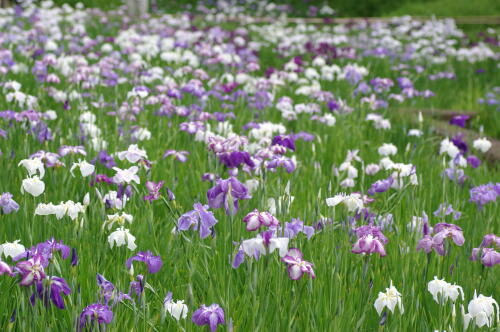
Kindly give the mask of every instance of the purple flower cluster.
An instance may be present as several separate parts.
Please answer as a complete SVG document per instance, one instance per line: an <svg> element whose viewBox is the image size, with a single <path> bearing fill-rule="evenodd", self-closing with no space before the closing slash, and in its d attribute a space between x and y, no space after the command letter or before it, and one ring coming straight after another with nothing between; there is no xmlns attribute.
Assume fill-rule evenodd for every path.
<svg viewBox="0 0 500 332"><path fill-rule="evenodd" d="M475 202L480 209L485 205L490 202L495 202L497 198L500 194L500 183L493 184L492 182L487 184L481 185L470 189L470 202Z"/></svg>

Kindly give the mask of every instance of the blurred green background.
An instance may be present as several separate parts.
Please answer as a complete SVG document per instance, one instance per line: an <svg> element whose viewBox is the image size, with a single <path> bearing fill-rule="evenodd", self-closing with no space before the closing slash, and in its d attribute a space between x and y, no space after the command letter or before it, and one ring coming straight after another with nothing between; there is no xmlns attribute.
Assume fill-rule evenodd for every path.
<svg viewBox="0 0 500 332"><path fill-rule="evenodd" d="M293 6L295 15L300 16L306 16L310 5L321 7L324 3L335 9L340 17L377 16L411 15L416 16L429 16L434 15L438 17L445 16L465 16L500 15L500 0L422 0L418 1L406 0L334 0L327 1L305 0L290 0L286 1L271 1L277 4L289 4ZM80 2L84 3L88 7L97 7L105 9L110 9L115 8L123 4L123 0L54 0L55 3L59 5L66 3L73 4ZM197 0L156 0L159 9L168 11L186 9L195 5ZM215 1L203 1L209 6ZM246 1L238 1L243 4Z"/></svg>

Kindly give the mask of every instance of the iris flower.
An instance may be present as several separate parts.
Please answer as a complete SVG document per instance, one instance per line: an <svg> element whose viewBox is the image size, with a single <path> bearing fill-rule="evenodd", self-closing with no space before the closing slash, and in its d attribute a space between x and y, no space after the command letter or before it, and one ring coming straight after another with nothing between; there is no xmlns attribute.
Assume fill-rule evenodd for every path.
<svg viewBox="0 0 500 332"><path fill-rule="evenodd" d="M258 229L263 226L266 227L273 227L275 228L279 226L279 220L272 215L268 212L260 212L256 209L248 214L243 218L243 222L246 223L246 229L249 231L254 231Z"/></svg>
<svg viewBox="0 0 500 332"><path fill-rule="evenodd" d="M37 297L45 302L47 306L49 298L53 303L54 305L60 309L64 309L65 307L64 301L62 295L69 295L71 292L71 290L67 283L63 278L53 276L45 278L46 283L40 281L36 283L35 292L30 299L33 306Z"/></svg>
<svg viewBox="0 0 500 332"><path fill-rule="evenodd" d="M287 253L281 260L288 265L288 272L290 279L295 280L299 280L303 275L305 273L309 274L314 280L315 276L313 269L313 264L302 259L303 255L299 249L295 248L291 248Z"/></svg>
<svg viewBox="0 0 500 332"><path fill-rule="evenodd" d="M162 267L163 263L160 256L154 256L151 251L147 250L149 251L144 252L140 252L136 255L130 258L126 261L126 265L127 269L130 269L133 261L141 261L145 263L148 267L149 273L153 274L159 271Z"/></svg>
<svg viewBox="0 0 500 332"><path fill-rule="evenodd" d="M404 308L402 302L402 296L393 285L391 280L389 288L387 288L385 293L379 291L378 297L374 304L376 310L379 315L381 315L383 309L386 307L393 313L396 306L397 305L401 314L405 313L404 312Z"/></svg>
<svg viewBox="0 0 500 332"><path fill-rule="evenodd" d="M386 253L384 245L388 242L387 238L383 235L379 227L369 225L365 225L357 228L355 232L359 239L354 244L352 248L352 252L358 254L367 254L378 253L381 257L386 256Z"/></svg>
<svg viewBox="0 0 500 332"><path fill-rule="evenodd" d="M163 155L163 159L164 159L170 156L173 156L173 158L183 163L187 161L187 157L189 154L189 152L187 151L181 151L171 150L167 150Z"/></svg>
<svg viewBox="0 0 500 332"><path fill-rule="evenodd" d="M112 321L113 317L113 313L110 308L106 305L98 303L90 305L83 309L82 313L80 314L79 323L79 332L86 326L90 323L90 327L96 320L98 325L104 324L108 324Z"/></svg>
<svg viewBox="0 0 500 332"><path fill-rule="evenodd" d="M203 304L200 308L193 313L192 320L195 324L199 326L208 325L212 332L216 331L217 325L221 324L221 325L225 324L225 316L224 311L219 305L214 303L207 307Z"/></svg>
<svg viewBox="0 0 500 332"><path fill-rule="evenodd" d="M39 254L27 260L17 263L15 268L17 272L19 272L22 278L20 284L20 285L25 286L29 286L36 282L38 282L42 280L46 277L43 265L42 264L42 258Z"/></svg>
<svg viewBox="0 0 500 332"><path fill-rule="evenodd" d="M13 200L13 196L10 192L5 192L0 195L0 206L2 209L3 214L9 214L13 212L17 212L19 209L19 204L15 201Z"/></svg>
<svg viewBox="0 0 500 332"><path fill-rule="evenodd" d="M178 230L185 231L192 227L196 231L199 226L200 238L204 239L209 236L212 232L212 228L217 222L212 212L208 210L208 206L199 203L195 203L193 206L194 210L188 212L182 215L178 220Z"/></svg>
<svg viewBox="0 0 500 332"><path fill-rule="evenodd" d="M251 198L246 187L234 177L226 179L221 179L217 180L217 184L215 186L208 190L207 195L209 206L212 208L219 208L224 207L227 215L231 215L236 213L238 209L238 201Z"/></svg>

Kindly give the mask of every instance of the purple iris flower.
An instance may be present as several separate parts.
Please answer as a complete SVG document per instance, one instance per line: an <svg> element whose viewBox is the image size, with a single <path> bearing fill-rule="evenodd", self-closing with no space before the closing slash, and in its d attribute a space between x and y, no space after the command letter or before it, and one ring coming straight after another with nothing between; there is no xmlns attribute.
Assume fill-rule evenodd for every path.
<svg viewBox="0 0 500 332"><path fill-rule="evenodd" d="M463 139L464 135L462 134L456 134L451 140L455 146L457 146L459 149L463 154L467 153L468 149L468 145L467 144Z"/></svg>
<svg viewBox="0 0 500 332"><path fill-rule="evenodd" d="M274 170L275 170L279 167L283 167L288 172L286 173L291 173L296 169L296 165L294 161L291 159L286 157L280 156L279 157L275 157L271 160L267 162L267 169Z"/></svg>
<svg viewBox="0 0 500 332"><path fill-rule="evenodd" d="M30 299L33 306L37 297L43 301L45 305L48 305L49 298L57 308L62 309L66 308L63 299L62 294L67 295L71 294L71 290L67 283L63 278L54 276L46 278L47 282L45 286L41 280L36 283L35 291Z"/></svg>
<svg viewBox="0 0 500 332"><path fill-rule="evenodd" d="M59 165L61 165L61 162L59 160L60 156L56 153L48 152L41 150L29 156L31 157L29 158L38 158L45 162L46 167L53 167Z"/></svg>
<svg viewBox="0 0 500 332"><path fill-rule="evenodd" d="M438 209L437 210L433 212L434 216L438 217L440 216L444 218L446 216L453 214L453 218L456 220L458 220L461 216L461 212L459 211L454 210L451 204L447 204L443 203L444 204L440 204Z"/></svg>
<svg viewBox="0 0 500 332"><path fill-rule="evenodd" d="M110 308L106 305L100 303L96 303L90 305L83 309L82 313L80 314L79 323L79 331L81 331L89 322L91 326L95 320L98 325L104 324L108 324L112 321L113 317L113 313Z"/></svg>
<svg viewBox="0 0 500 332"><path fill-rule="evenodd" d="M474 155L469 155L466 159L468 164L473 168L478 168L481 164L481 160L479 158Z"/></svg>
<svg viewBox="0 0 500 332"><path fill-rule="evenodd" d="M452 117L449 122L452 125L458 126L464 128L465 128L466 123L470 118L470 116L468 115L456 115Z"/></svg>
<svg viewBox="0 0 500 332"><path fill-rule="evenodd" d="M163 263L160 256L154 256L152 252L148 250L148 251L144 252L140 252L136 255L130 258L126 261L126 265L127 269L130 269L133 261L139 261L143 262L147 265L149 272L149 273L153 274L159 271L162 267Z"/></svg>
<svg viewBox="0 0 500 332"><path fill-rule="evenodd" d="M313 280L315 278L315 274L313 268L313 264L302 259L303 255L299 249L295 248L290 248L286 255L281 259L288 267L288 274L291 280L299 280L303 275L305 273L309 274Z"/></svg>
<svg viewBox="0 0 500 332"><path fill-rule="evenodd" d="M7 274L10 276L12 276L14 275L12 269L8 264L4 262L0 259L0 275Z"/></svg>
<svg viewBox="0 0 500 332"><path fill-rule="evenodd" d="M252 160L248 152L242 151L234 151L232 152L226 152L218 153L217 155L219 158L220 162L230 168L234 168L238 167L242 164L244 163L250 167L255 167L255 163Z"/></svg>
<svg viewBox="0 0 500 332"><path fill-rule="evenodd" d="M472 255L471 259L475 261L479 258L480 258L481 262L484 266L491 267L495 265L500 264L500 253L494 249L492 248L474 248L472 251Z"/></svg>
<svg viewBox="0 0 500 332"><path fill-rule="evenodd" d="M91 185L95 185L95 183L99 183L114 184L113 179L104 174L97 174L95 177L95 181L91 182Z"/></svg>
<svg viewBox="0 0 500 332"><path fill-rule="evenodd" d="M279 226L279 220L272 215L271 213L267 212L260 212L256 209L243 218L243 223L246 223L246 229L249 231L254 231L258 229L263 226L266 227L273 227L275 228Z"/></svg>
<svg viewBox="0 0 500 332"><path fill-rule="evenodd" d="M57 251L60 251L61 253L62 258L65 259L69 257L70 253L70 248L61 241L57 242L54 238L52 238L44 242L37 244L37 251L40 252L45 252L50 251L51 255L52 254Z"/></svg>
<svg viewBox="0 0 500 332"><path fill-rule="evenodd" d="M18 261L22 259L30 259L35 258L40 261L43 267L48 267L49 263L53 256L54 252L60 251L63 259L65 259L69 256L70 252L70 248L68 246L64 245L62 241L56 242L53 237L52 239L48 240L45 242L40 243L26 251L13 258L14 261Z"/></svg>
<svg viewBox="0 0 500 332"><path fill-rule="evenodd" d="M332 99L327 102L327 106L330 111L335 111L340 109L340 105L339 104L336 100Z"/></svg>
<svg viewBox="0 0 500 332"><path fill-rule="evenodd" d="M315 136L312 134L303 131L292 135L293 139L296 140L300 139L304 141L310 141L314 140Z"/></svg>
<svg viewBox="0 0 500 332"><path fill-rule="evenodd" d="M445 247L445 243L444 243L447 238L451 238L456 245L461 246L465 243L462 229L454 224L443 223L439 223L435 225L433 231L435 236L431 236L431 232L426 221L424 224L424 235L417 245L417 250L424 250L428 254L434 249L439 255L443 256L446 254Z"/></svg>
<svg viewBox="0 0 500 332"><path fill-rule="evenodd" d="M235 214L238 209L238 200L250 199L251 195L248 193L248 189L240 182L236 178L232 177L227 179L219 179L214 187L208 190L207 195L209 206L212 208L219 208L224 207L227 215Z"/></svg>
<svg viewBox="0 0 500 332"><path fill-rule="evenodd" d="M120 291L115 288L114 284L107 280L103 275L97 274L96 277L97 283L100 290L100 295L106 304L108 304L110 300L113 300L112 305L114 305L119 302L126 300L132 300L130 296Z"/></svg>
<svg viewBox="0 0 500 332"><path fill-rule="evenodd" d="M13 196L10 192L5 192L0 195L0 207L2 208L3 214L9 214L14 211L16 212L20 209L18 203L13 200Z"/></svg>
<svg viewBox="0 0 500 332"><path fill-rule="evenodd" d="M221 325L225 324L225 316L224 311L219 305L214 303L207 307L203 304L200 308L193 313L192 320L197 326L209 325L211 331L213 332L217 330L217 325L221 324Z"/></svg>
<svg viewBox="0 0 500 332"><path fill-rule="evenodd" d="M272 141L272 145L280 145L285 147L293 151L295 151L295 141L292 136L278 135L279 136L275 136Z"/></svg>
<svg viewBox="0 0 500 332"><path fill-rule="evenodd" d="M358 227L354 230L358 238L356 242L352 245L352 252L358 254L368 254L377 253L382 257L386 256L386 253L384 245L388 243L388 240L381 231L379 227L370 225L366 225Z"/></svg>
<svg viewBox="0 0 500 332"><path fill-rule="evenodd" d="M187 230L192 227L195 231L200 227L200 238L204 239L209 236L212 232L212 228L217 222L212 212L208 210L208 206L199 203L195 203L193 206L194 210L188 212L182 215L178 220L178 230L183 231Z"/></svg>
<svg viewBox="0 0 500 332"><path fill-rule="evenodd" d="M381 193L385 192L390 189L392 185L394 182L394 178L391 176L387 177L389 178L383 180L379 180L373 183L368 191L368 195L374 196L376 192L377 193Z"/></svg>
<svg viewBox="0 0 500 332"><path fill-rule="evenodd" d="M69 154L80 154L84 156L88 155L87 154L84 147L82 146L68 146L64 145L59 148L58 152L61 157L63 157Z"/></svg>
<svg viewBox="0 0 500 332"><path fill-rule="evenodd" d="M180 130L183 131L184 131L190 134L194 134L201 130L204 130L205 126L203 122L199 121L194 121L192 122L184 122L179 125Z"/></svg>
<svg viewBox="0 0 500 332"><path fill-rule="evenodd" d="M136 280L130 282L130 287L129 294L127 295L132 296L130 295L134 294L138 297L139 301L140 301L142 293L143 293L144 289L144 276L140 274L136 276Z"/></svg>
<svg viewBox="0 0 500 332"><path fill-rule="evenodd" d="M488 267L492 267L492 266L500 264L500 253L496 250L500 250L500 237L492 234L485 235L481 244L479 248L473 248L472 253L471 260L475 261L480 259L482 264ZM493 245L497 248L488 248Z"/></svg>
<svg viewBox="0 0 500 332"><path fill-rule="evenodd" d="M414 87L412 82L409 78L405 77L399 77L398 79L397 77L398 84L401 89L411 89Z"/></svg>
<svg viewBox="0 0 500 332"><path fill-rule="evenodd" d="M74 267L78 265L78 257L76 248L72 248L71 255L71 266Z"/></svg>
<svg viewBox="0 0 500 332"><path fill-rule="evenodd" d="M446 168L443 173L443 175L446 175L450 180L455 181L460 185L462 185L465 181L468 178L463 169L459 168Z"/></svg>
<svg viewBox="0 0 500 332"><path fill-rule="evenodd" d="M480 209L487 203L496 201L496 199L500 194L500 183L493 184L492 182L487 184L481 185L470 189L470 202L475 202Z"/></svg>
<svg viewBox="0 0 500 332"><path fill-rule="evenodd" d="M301 232L307 235L307 239L309 239L314 235L315 231L314 227L310 226L304 226L304 222L301 220L296 218L292 218L292 222L285 222L284 235L284 236L293 239Z"/></svg>
<svg viewBox="0 0 500 332"><path fill-rule="evenodd" d="M160 181L157 183L151 181L147 181L146 183L146 187L149 191L148 195L144 196L144 200L151 202L156 200L159 199L160 195L160 191L162 187L163 187L165 182L164 181Z"/></svg>
<svg viewBox="0 0 500 332"><path fill-rule="evenodd" d="M36 282L43 280L46 276L43 265L42 264L42 260L41 256L37 255L27 260L17 263L15 269L21 276L21 280L20 285L25 286L29 286Z"/></svg>
<svg viewBox="0 0 500 332"><path fill-rule="evenodd" d="M53 135L49 127L43 121L39 121L36 125L31 128L32 133L36 136L40 143L43 143L47 141L53 140Z"/></svg>
<svg viewBox="0 0 500 332"><path fill-rule="evenodd" d="M107 168L110 169L116 166L116 163L113 157L106 152L108 151L103 150L98 153L97 157L92 160L93 165L94 164L97 162L98 162L103 165Z"/></svg>
<svg viewBox="0 0 500 332"><path fill-rule="evenodd" d="M173 158L183 163L187 161L187 155L189 155L189 152L187 151L180 151L172 150L168 150L164 153L163 158L163 159L169 156L173 156Z"/></svg>

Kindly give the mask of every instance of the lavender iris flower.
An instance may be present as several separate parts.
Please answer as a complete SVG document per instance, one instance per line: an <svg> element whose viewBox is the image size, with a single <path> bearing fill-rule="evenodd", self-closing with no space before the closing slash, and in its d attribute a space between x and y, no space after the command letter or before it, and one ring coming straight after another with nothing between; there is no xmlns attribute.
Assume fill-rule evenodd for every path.
<svg viewBox="0 0 500 332"><path fill-rule="evenodd" d="M256 209L243 218L243 223L246 223L246 229L249 231L254 231L258 229L263 226L265 227L276 228L279 224L279 220L272 215L271 213L267 212L260 212Z"/></svg>
<svg viewBox="0 0 500 332"><path fill-rule="evenodd" d="M79 331L81 331L86 325L90 323L92 325L96 320L98 325L104 324L108 324L112 321L113 317L113 313L110 308L106 305L98 303L90 305L83 309L82 313L80 314L79 323Z"/></svg>
<svg viewBox="0 0 500 332"><path fill-rule="evenodd" d="M64 145L59 148L58 153L61 157L63 157L69 154L80 154L84 156L87 154L84 147L82 146L68 146Z"/></svg>
<svg viewBox="0 0 500 332"><path fill-rule="evenodd" d="M164 153L163 158L165 158L171 156L173 156L173 158L183 163L187 161L187 157L189 154L189 152L187 151L180 151L172 150L168 150Z"/></svg>
<svg viewBox="0 0 500 332"><path fill-rule="evenodd" d="M219 208L224 207L227 215L231 215L236 213L238 209L238 200L250 199L251 195L248 193L248 189L240 182L236 178L232 177L227 179L221 179L217 180L217 184L215 186L208 190L207 195L209 206L212 208Z"/></svg>
<svg viewBox="0 0 500 332"><path fill-rule="evenodd" d="M113 300L112 305L125 300L132 300L129 295L119 291L115 288L114 284L109 281L101 274L96 274L96 278L98 286L100 289L100 295L104 303L109 304L110 300Z"/></svg>
<svg viewBox="0 0 500 332"><path fill-rule="evenodd" d="M453 214L453 218L454 220L458 220L461 216L462 212L454 210L451 204L442 203L444 204L440 204L438 209L437 210L433 212L434 216L439 217L444 217Z"/></svg>
<svg viewBox="0 0 500 332"><path fill-rule="evenodd" d="M436 249L437 247L442 248L443 244L446 238L451 238L456 245L461 246L464 244L464 238L462 229L460 227L453 224L443 223L439 223L435 225L433 230L435 234L433 238L433 243Z"/></svg>
<svg viewBox="0 0 500 332"><path fill-rule="evenodd" d="M5 192L0 195L0 207L2 208L3 214L9 214L14 211L16 212L20 209L18 203L13 200L13 196L10 192Z"/></svg>
<svg viewBox="0 0 500 332"><path fill-rule="evenodd" d="M450 237L456 245L461 246L465 243L462 229L454 224L443 223L439 223L435 225L433 231L434 235L432 237L427 220L424 224L424 230L423 228L424 235L422 239L418 242L417 246L417 250L424 250L428 254L434 249L439 255L443 256L446 254L445 247L445 240Z"/></svg>
<svg viewBox="0 0 500 332"><path fill-rule="evenodd" d="M212 228L217 222L212 212L208 210L208 206L199 203L195 203L193 206L194 210L188 212L182 215L178 220L178 230L185 231L192 227L195 231L200 227L200 238L204 239L209 236L212 232Z"/></svg>
<svg viewBox="0 0 500 332"><path fill-rule="evenodd" d="M12 269L8 264L4 262L0 259L0 276L4 274L9 274L7 275L12 276L14 275Z"/></svg>
<svg viewBox="0 0 500 332"><path fill-rule="evenodd" d="M493 184L492 182L487 184L481 185L470 189L470 202L475 202L480 209L487 203L496 201L496 199L500 194L500 183Z"/></svg>
<svg viewBox="0 0 500 332"><path fill-rule="evenodd" d="M130 283L130 287L129 294L127 295L132 296L130 295L134 294L138 297L139 301L140 301L142 293L143 293L144 289L144 276L140 274L136 276L136 280L131 282Z"/></svg>
<svg viewBox="0 0 500 332"><path fill-rule="evenodd" d="M450 180L455 181L460 185L462 185L468 177L467 176L463 170L464 169L458 168L446 168L443 174L447 176Z"/></svg>
<svg viewBox="0 0 500 332"><path fill-rule="evenodd" d="M377 193L381 193L385 192L390 189L392 185L394 182L394 178L391 176L387 177L389 178L383 180L379 180L373 183L368 191L368 195L374 196L376 192Z"/></svg>
<svg viewBox="0 0 500 332"><path fill-rule="evenodd" d="M304 222L300 219L292 218L292 222L285 222L284 236L293 239L301 232L307 235L307 239L309 239L314 235L315 231L314 227L310 226L304 226Z"/></svg>
<svg viewBox="0 0 500 332"><path fill-rule="evenodd" d="M200 308L193 313L192 320L197 326L209 325L211 331L213 332L217 330L217 325L221 324L221 325L225 324L225 316L224 311L219 305L214 303L207 307L203 304Z"/></svg>
<svg viewBox="0 0 500 332"><path fill-rule="evenodd" d="M309 274L313 280L315 278L315 274L313 268L313 264L302 259L303 255L299 249L295 248L291 248L288 252L281 260L288 266L288 272L290 279L295 280L299 280L303 275L305 273Z"/></svg>
<svg viewBox="0 0 500 332"><path fill-rule="evenodd" d="M286 157L280 156L279 157L275 157L271 160L267 162L267 169L274 170L278 168L279 167L283 167L288 172L286 173L291 173L296 169L296 165L294 161L291 159Z"/></svg>
<svg viewBox="0 0 500 332"><path fill-rule="evenodd" d="M156 200L160 198L160 194L159 192L164 185L165 181L161 181L157 183L151 181L147 181L146 183L146 187L149 191L148 195L144 196L144 200L151 202Z"/></svg>
<svg viewBox="0 0 500 332"><path fill-rule="evenodd" d="M127 269L130 269L133 261L139 261L143 262L147 265L149 272L149 273L153 274L159 271L162 267L163 263L160 256L154 256L152 252L148 250L148 251L144 252L140 252L136 255L130 258L126 261L126 265Z"/></svg>
<svg viewBox="0 0 500 332"><path fill-rule="evenodd" d="M479 259L484 266L491 267L500 264L500 252L496 251L500 249L500 237L492 234L485 235L481 244L479 248L473 248L472 253L471 260L475 261ZM493 245L497 248L488 248Z"/></svg>
<svg viewBox="0 0 500 332"><path fill-rule="evenodd" d="M378 253L381 257L386 256L386 253L384 245L388 243L388 240L381 231L379 227L370 225L366 225L358 227L354 230L358 238L358 240L353 244L352 248L352 252L358 254L367 254Z"/></svg>

